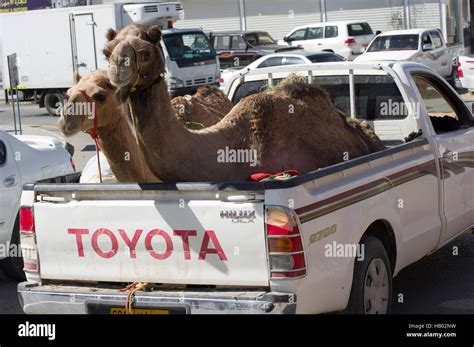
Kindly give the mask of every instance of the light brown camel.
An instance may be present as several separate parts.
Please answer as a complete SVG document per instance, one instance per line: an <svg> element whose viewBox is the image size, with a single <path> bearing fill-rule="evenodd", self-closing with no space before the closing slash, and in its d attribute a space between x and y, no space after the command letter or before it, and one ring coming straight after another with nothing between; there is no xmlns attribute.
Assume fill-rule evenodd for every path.
<svg viewBox="0 0 474 347"><path fill-rule="evenodd" d="M375 141L358 126L353 126L334 106L326 92L314 86L299 82L284 85L270 93L262 93L245 98L237 105L216 125L199 131L187 129L176 119L164 80L165 62L157 46L161 38L161 32L157 26L147 29L137 23L116 35L109 31L109 41L104 48L104 52L109 61L108 73L110 80L118 89L117 97L124 101L128 99L135 117L139 142L146 159L154 173L166 181L242 181L255 172L278 172L294 168L303 173L332 165L347 159L352 159L384 148L380 141Z"/></svg>
<svg viewBox="0 0 474 347"><path fill-rule="evenodd" d="M98 145L109 161L112 171L119 182L155 183L160 181L152 172L145 161L128 119L127 105L119 103L114 96L115 89L110 83L106 71L98 70L84 77L76 76L77 85L67 91L67 101L62 109L58 124L60 131L66 136L71 136L81 131L91 133L94 126L93 115L97 114L97 125ZM87 97L94 99L91 104L80 91L86 92Z"/></svg>

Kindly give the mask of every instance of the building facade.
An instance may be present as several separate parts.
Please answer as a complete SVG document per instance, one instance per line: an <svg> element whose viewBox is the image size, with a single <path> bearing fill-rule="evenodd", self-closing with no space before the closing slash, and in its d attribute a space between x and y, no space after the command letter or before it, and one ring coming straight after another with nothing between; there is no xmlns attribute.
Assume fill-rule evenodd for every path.
<svg viewBox="0 0 474 347"><path fill-rule="evenodd" d="M369 22L374 31L382 31L421 27L438 28L442 30L449 43L465 43L466 47L470 47L470 34L471 0L300 0L296 1L292 0L181 0L184 10L183 18L176 23L176 27L199 27L206 31L241 30L259 30L268 31L276 39L281 39L293 28L302 25L328 21L351 20L361 20Z"/></svg>

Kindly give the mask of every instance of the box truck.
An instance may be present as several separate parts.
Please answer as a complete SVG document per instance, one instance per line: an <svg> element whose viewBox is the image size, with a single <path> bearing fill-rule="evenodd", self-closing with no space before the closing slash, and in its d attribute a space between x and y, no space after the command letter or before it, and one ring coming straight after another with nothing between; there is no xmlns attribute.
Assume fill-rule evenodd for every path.
<svg viewBox="0 0 474 347"><path fill-rule="evenodd" d="M180 2L144 2L142 3L110 3L97 5L40 10L0 15L0 30L2 34L3 84L6 88L10 87L7 59L10 54L16 54L19 74L19 89L26 98L31 98L41 107L45 107L51 115L55 115L64 98L64 92L75 84L74 78L76 73L83 75L98 69L105 69L108 65L101 51L106 42L105 32L110 28L118 30L133 22L141 23L148 26L159 25L163 30L163 39L161 44L167 68L167 80L172 96L188 94L204 84L218 84L220 72L219 61L211 44L201 29L174 29L172 24L178 20L183 9Z"/></svg>

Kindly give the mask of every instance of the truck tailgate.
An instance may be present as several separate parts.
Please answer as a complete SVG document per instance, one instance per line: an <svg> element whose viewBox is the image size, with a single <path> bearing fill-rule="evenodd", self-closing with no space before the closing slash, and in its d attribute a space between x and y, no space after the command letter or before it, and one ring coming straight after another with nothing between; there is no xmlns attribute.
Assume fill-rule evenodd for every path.
<svg viewBox="0 0 474 347"><path fill-rule="evenodd" d="M124 282L142 281L151 283L178 284L268 286L269 274L267 258L263 202L252 202L236 203L217 200L196 200L187 202L146 200L87 200L62 203L48 202L36 202L34 206L36 233L41 277L45 279Z"/></svg>

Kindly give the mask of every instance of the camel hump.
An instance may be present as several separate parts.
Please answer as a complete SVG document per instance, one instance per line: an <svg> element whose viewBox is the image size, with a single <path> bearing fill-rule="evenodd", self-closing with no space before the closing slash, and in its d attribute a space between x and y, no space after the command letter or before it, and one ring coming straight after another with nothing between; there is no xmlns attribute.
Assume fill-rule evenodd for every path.
<svg viewBox="0 0 474 347"><path fill-rule="evenodd" d="M290 77L284 80L277 85L269 88L267 92L279 96L288 97L294 99L308 99L306 98L317 99L323 101L331 101L329 94L324 90L314 85L308 83L303 79L298 76L292 78Z"/></svg>

